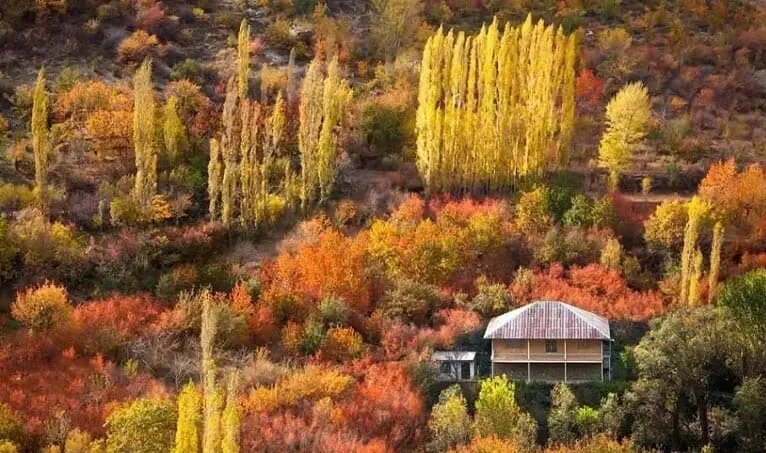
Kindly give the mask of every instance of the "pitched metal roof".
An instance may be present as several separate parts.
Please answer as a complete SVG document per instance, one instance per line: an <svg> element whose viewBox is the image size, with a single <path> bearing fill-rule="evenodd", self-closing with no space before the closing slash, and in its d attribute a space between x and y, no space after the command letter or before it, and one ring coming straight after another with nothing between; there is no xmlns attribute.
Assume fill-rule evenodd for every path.
<svg viewBox="0 0 766 453"><path fill-rule="evenodd" d="M484 339L596 339L607 340L611 339L608 320L595 314L570 305L560 301L537 301L491 319L484 334Z"/></svg>
<svg viewBox="0 0 766 453"><path fill-rule="evenodd" d="M432 361L474 361L477 352L472 351L434 351L432 357Z"/></svg>

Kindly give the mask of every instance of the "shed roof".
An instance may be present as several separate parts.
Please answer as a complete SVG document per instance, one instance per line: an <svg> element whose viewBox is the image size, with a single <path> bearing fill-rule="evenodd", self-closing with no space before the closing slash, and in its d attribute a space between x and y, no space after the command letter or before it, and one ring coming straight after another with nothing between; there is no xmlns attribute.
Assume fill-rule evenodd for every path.
<svg viewBox="0 0 766 453"><path fill-rule="evenodd" d="M477 352L472 351L435 351L432 356L432 361L474 361Z"/></svg>
<svg viewBox="0 0 766 453"><path fill-rule="evenodd" d="M602 317L560 301L537 301L491 319L484 334L484 339L592 339L611 340L610 331L608 319Z"/></svg>

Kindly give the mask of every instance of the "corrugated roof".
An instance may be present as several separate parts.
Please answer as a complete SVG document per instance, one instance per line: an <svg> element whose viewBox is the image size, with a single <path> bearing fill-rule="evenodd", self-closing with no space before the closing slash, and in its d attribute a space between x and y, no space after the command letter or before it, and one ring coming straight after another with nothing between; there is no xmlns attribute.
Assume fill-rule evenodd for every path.
<svg viewBox="0 0 766 453"><path fill-rule="evenodd" d="M474 361L477 352L472 351L435 351L432 356L432 361Z"/></svg>
<svg viewBox="0 0 766 453"><path fill-rule="evenodd" d="M608 319L559 301L537 301L491 319L485 332L484 339L598 339L607 340L611 339Z"/></svg>

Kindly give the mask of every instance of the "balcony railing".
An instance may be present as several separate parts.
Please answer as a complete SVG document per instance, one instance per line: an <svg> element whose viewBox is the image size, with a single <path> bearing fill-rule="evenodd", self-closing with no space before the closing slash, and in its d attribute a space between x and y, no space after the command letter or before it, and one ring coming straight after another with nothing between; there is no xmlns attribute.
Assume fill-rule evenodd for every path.
<svg viewBox="0 0 766 453"><path fill-rule="evenodd" d="M578 362L597 363L602 362L604 358L600 352L569 352L565 355L563 352L559 353L530 353L524 352L493 352L492 360L498 362Z"/></svg>

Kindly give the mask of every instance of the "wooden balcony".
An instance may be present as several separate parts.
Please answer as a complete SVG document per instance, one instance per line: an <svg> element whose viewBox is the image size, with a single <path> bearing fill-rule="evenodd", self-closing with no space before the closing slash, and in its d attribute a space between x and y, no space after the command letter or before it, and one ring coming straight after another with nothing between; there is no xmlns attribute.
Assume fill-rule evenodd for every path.
<svg viewBox="0 0 766 453"><path fill-rule="evenodd" d="M525 352L495 352L491 360L495 362L515 363L540 362L561 362L584 363L599 363L603 362L604 358L600 352L589 352L585 353L569 352L565 355L563 352L551 353L529 353Z"/></svg>

